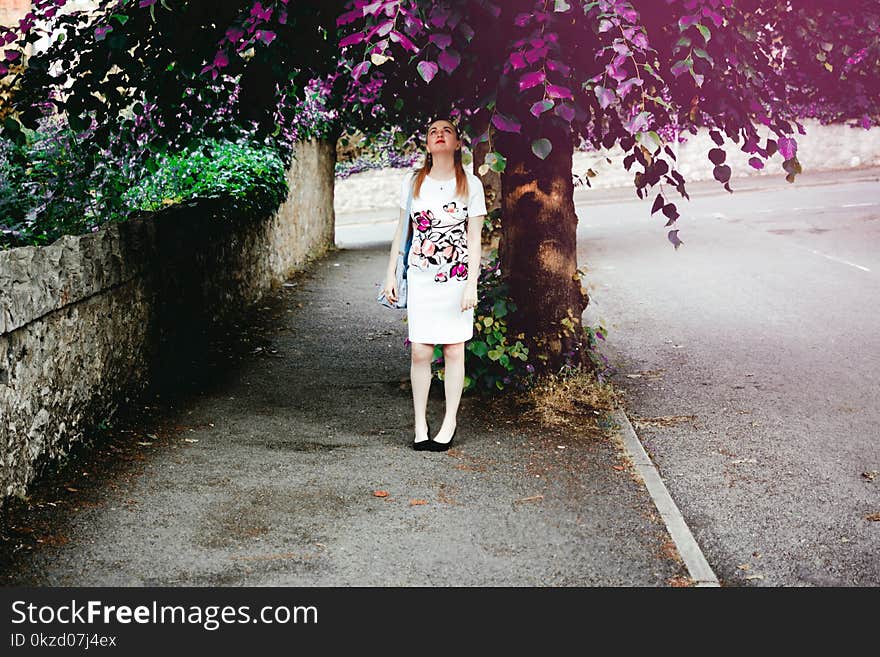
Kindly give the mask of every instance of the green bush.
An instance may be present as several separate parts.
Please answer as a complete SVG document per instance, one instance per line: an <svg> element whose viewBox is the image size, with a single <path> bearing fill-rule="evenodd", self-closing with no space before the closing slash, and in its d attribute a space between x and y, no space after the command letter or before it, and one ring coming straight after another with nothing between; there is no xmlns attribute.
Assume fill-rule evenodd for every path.
<svg viewBox="0 0 880 657"><path fill-rule="evenodd" d="M61 120L45 119L38 130L22 129L13 121L7 120L5 135L0 144L0 248L49 244L65 234L79 234L93 230L106 221L123 219L126 215L120 201L121 192L127 187L130 169L125 162L107 157L105 153L94 153L83 147L82 138Z"/></svg>
<svg viewBox="0 0 880 657"><path fill-rule="evenodd" d="M474 337L465 344L465 370L464 391L478 390L483 392L496 393L512 387L523 390L533 386L535 367L528 359L529 351L522 341L524 334L513 336L508 335L507 316L517 309L509 297L507 284L502 279L497 249L493 249L488 263L482 267L478 281L478 302L474 315ZM442 345L436 345L433 358L434 376L443 381L443 364Z"/></svg>
<svg viewBox="0 0 880 657"><path fill-rule="evenodd" d="M133 208L152 211L190 199L226 197L230 200L230 209L252 216L261 216L276 209L286 198L288 190L284 164L275 148L242 140L235 142L210 139L201 141L191 148L167 155L149 166L153 172L126 192L125 199Z"/></svg>

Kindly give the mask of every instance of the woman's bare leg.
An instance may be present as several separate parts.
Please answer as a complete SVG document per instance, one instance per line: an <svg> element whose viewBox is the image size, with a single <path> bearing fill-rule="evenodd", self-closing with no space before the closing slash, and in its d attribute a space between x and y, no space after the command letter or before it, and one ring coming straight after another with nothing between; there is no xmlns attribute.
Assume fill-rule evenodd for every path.
<svg viewBox="0 0 880 657"><path fill-rule="evenodd" d="M443 423L438 434L433 439L437 442L446 443L451 439L457 423L457 413L463 389L465 372L464 363L464 342L443 345L444 363L445 368L444 375L444 385L446 408Z"/></svg>
<svg viewBox="0 0 880 657"><path fill-rule="evenodd" d="M415 442L420 442L429 438L427 429L426 412L431 380L431 363L434 351L434 344L412 343L411 344L411 378L415 425Z"/></svg>

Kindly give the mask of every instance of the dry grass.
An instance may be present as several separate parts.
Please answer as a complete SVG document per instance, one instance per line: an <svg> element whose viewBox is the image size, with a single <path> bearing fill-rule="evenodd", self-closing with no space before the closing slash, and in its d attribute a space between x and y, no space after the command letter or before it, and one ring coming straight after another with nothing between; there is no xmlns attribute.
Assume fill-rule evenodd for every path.
<svg viewBox="0 0 880 657"><path fill-rule="evenodd" d="M622 394L609 383L600 383L593 372L579 371L569 376L550 375L530 391L518 393L516 402L518 407L522 409L522 419L535 422L541 426L549 428L564 428L576 426L595 435L607 435L609 431L608 416L622 401Z"/></svg>

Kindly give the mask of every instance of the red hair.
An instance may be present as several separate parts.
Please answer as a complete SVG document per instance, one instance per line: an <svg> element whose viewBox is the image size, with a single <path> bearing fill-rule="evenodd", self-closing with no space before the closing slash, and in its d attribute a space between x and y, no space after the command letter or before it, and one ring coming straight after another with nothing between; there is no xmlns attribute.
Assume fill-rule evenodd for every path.
<svg viewBox="0 0 880 657"><path fill-rule="evenodd" d="M454 165L456 184L456 196L466 198L468 193L468 187L467 176L462 163L462 152L460 147L454 152ZM424 165L415 172L413 197L418 197L425 178L432 168L432 157L431 153L427 153ZM460 141L458 129L452 121L448 119L437 119L428 126L441 120L448 122L452 127L455 133L456 139Z"/></svg>

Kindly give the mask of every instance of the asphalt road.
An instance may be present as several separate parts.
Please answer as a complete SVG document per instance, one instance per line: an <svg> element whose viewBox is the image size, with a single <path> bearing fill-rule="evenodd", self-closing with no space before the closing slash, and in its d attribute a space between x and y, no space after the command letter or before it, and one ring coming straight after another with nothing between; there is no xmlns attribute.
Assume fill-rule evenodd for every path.
<svg viewBox="0 0 880 657"><path fill-rule="evenodd" d="M602 321L609 332L603 351L619 371L612 381L627 392L629 416L714 570L724 582L746 585L880 585L880 522L865 519L880 512L880 340L878 306L880 291L880 169L802 174L793 185L777 175L735 179L731 195L714 182L688 184L691 202L681 199L673 188L665 190L682 214L676 225L683 244L676 252L666 238L665 217L650 214L651 199L640 201L631 189L575 190L579 218L579 258L592 299L583 319L592 326ZM337 242L346 245L388 241L393 227L378 211L367 217L342 216L337 226Z"/></svg>
<svg viewBox="0 0 880 657"><path fill-rule="evenodd" d="M604 352L620 372L612 380L627 391L629 416L717 575L728 582L757 585L879 585L880 577L880 522L865 519L880 512L880 386L880 341L878 307L880 296L880 183L875 170L826 175L791 185L766 183L751 192L717 193L706 187L688 203L680 203L679 237L685 243L676 251L668 241L660 214L650 217L650 202L603 199L579 207L579 260L586 268L592 301L584 316L589 324L604 323L609 332Z"/></svg>

